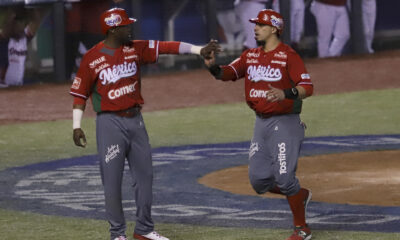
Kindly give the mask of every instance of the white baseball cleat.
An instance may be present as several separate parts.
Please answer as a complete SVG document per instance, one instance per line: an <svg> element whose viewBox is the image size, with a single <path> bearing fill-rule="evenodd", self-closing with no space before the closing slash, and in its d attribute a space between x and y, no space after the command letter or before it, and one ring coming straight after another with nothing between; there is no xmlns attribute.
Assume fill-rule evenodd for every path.
<svg viewBox="0 0 400 240"><path fill-rule="evenodd" d="M116 238L113 239L116 240L129 240L124 236L120 236Z"/></svg>
<svg viewBox="0 0 400 240"><path fill-rule="evenodd" d="M151 232L145 235L141 235L134 233L134 239L143 240L169 240L169 239L163 236L162 236L156 232L154 231L152 232Z"/></svg>

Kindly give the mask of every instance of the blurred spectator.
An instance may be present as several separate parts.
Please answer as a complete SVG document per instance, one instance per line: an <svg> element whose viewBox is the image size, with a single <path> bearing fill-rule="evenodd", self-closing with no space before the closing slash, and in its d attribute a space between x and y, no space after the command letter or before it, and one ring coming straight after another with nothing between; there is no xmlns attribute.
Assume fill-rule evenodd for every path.
<svg viewBox="0 0 400 240"><path fill-rule="evenodd" d="M304 0L290 0L290 34L291 44L290 44L297 52L298 48L298 45L301 39L303 33L304 27L304 21L305 5ZM280 5L279 0L273 0L272 7L274 11L280 12Z"/></svg>
<svg viewBox="0 0 400 240"><path fill-rule="evenodd" d="M372 45L374 37L374 33L376 17L376 0L363 0L362 3L362 8L363 16L362 14L364 28L365 42L368 53L372 53L375 51L372 49Z"/></svg>
<svg viewBox="0 0 400 240"><path fill-rule="evenodd" d="M317 25L318 35L318 53L320 58L326 57L330 57L337 56L341 55L344 47L350 37L350 31L348 11L346 7L346 0L314 0L310 8L311 12L315 17Z"/></svg>
<svg viewBox="0 0 400 240"><path fill-rule="evenodd" d="M240 20L236 13L234 9L234 0L217 0L216 3L217 16L218 22L223 29L227 44L227 49L230 50L241 49L243 43L244 37L242 32Z"/></svg>
<svg viewBox="0 0 400 240"><path fill-rule="evenodd" d="M1 39L1 43L0 47L1 55L6 54L7 56L1 57L1 73L0 77L4 78L4 83L3 87L10 86L18 86L23 85L24 74L25 70L25 62L27 55L28 45L29 41L33 38L47 10L46 8L36 8L29 10L22 7L10 8L0 37ZM3 51L7 48L7 52Z"/></svg>
<svg viewBox="0 0 400 240"><path fill-rule="evenodd" d="M240 18L241 26L244 35L244 39L243 48L245 49L252 48L256 48L257 46L255 39L254 30L254 24L250 23L249 19L255 17L263 9L267 8L267 4L270 4L270 0L235 0L235 10Z"/></svg>
<svg viewBox="0 0 400 240"><path fill-rule="evenodd" d="M11 18L12 20L11 13L12 13L9 8L3 8L1 9L0 10L0 87L7 87L7 86L4 81L5 80L5 76L8 65L8 45L9 37L11 29Z"/></svg>

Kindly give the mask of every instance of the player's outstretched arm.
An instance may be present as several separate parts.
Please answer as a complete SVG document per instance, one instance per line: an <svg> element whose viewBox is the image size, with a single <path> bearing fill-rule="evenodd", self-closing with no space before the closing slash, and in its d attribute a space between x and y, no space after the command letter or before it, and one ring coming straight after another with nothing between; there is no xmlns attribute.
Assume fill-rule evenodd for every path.
<svg viewBox="0 0 400 240"><path fill-rule="evenodd" d="M73 106L73 140L76 146L83 147L85 147L87 142L86 143L86 138L84 133L82 129L81 128L81 122L83 114L83 112L85 109L85 105L75 104Z"/></svg>
<svg viewBox="0 0 400 240"><path fill-rule="evenodd" d="M204 58L210 58L211 52L217 53L221 52L221 48L217 40L215 40L211 39L209 43L204 46L197 46L189 43L183 42L160 41L159 44L159 54L193 54L202 56Z"/></svg>

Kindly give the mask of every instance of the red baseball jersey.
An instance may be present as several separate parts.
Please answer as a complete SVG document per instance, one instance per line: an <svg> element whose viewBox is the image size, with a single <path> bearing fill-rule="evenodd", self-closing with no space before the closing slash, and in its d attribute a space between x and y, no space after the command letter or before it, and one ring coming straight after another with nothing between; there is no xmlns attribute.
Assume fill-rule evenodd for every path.
<svg viewBox="0 0 400 240"><path fill-rule="evenodd" d="M157 61L159 54L178 54L180 42L167 42L148 40L134 40L131 44L114 49L107 46L102 42L98 43L84 55L81 64L71 87L70 94L86 100L91 97L95 112L110 111L118 111L127 109L136 105L143 105L144 101L141 95L141 87L140 66L144 64L153 63Z"/></svg>
<svg viewBox="0 0 400 240"><path fill-rule="evenodd" d="M276 88L283 89L291 88L299 85L305 88L307 95L311 95L313 90L313 86L309 75L301 58L292 48L285 44L280 43L275 50L266 53L261 47L251 49L244 51L240 57L227 66L220 66L223 70L222 80L236 80L245 77L245 92L247 104L257 113L277 115L289 113L301 113L302 100L298 99L294 100L289 99L285 99L281 101L273 102L267 101L266 97L267 93L270 89L269 85Z"/></svg>

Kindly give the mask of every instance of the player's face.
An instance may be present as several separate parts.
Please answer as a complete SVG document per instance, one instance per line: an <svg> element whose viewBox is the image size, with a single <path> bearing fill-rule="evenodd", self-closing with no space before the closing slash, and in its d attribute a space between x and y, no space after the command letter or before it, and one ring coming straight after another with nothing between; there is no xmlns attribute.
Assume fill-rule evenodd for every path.
<svg viewBox="0 0 400 240"><path fill-rule="evenodd" d="M254 30L255 36L255 40L259 42L265 41L264 42L268 41L268 40L273 34L275 30L274 30L275 28L271 26L257 23L255 26Z"/></svg>
<svg viewBox="0 0 400 240"><path fill-rule="evenodd" d="M126 44L130 42L132 38L131 25L123 25L125 26L121 26L117 27L116 32L117 37L119 41L123 44Z"/></svg>
<svg viewBox="0 0 400 240"><path fill-rule="evenodd" d="M15 22L12 29L11 36L12 38L19 39L23 37L24 36L25 22L20 20L19 21L15 21Z"/></svg>

